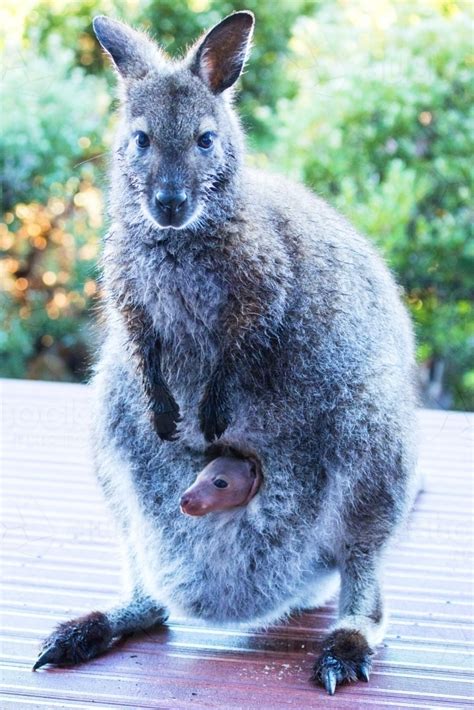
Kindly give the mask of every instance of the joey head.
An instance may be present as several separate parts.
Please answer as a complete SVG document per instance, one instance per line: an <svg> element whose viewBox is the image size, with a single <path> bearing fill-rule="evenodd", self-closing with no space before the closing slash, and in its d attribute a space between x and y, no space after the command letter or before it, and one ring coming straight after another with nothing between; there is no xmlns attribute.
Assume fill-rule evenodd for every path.
<svg viewBox="0 0 474 710"><path fill-rule="evenodd" d="M213 460L200 472L195 481L183 494L180 501L180 508L183 513L193 516L199 516L247 505L258 492L261 482L261 475L259 466L252 460L226 456L222 456Z"/></svg>

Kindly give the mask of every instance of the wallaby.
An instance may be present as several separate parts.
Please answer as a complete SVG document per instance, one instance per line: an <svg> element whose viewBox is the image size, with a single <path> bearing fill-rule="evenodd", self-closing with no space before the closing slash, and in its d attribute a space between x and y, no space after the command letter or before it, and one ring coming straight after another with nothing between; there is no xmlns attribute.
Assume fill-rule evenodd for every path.
<svg viewBox="0 0 474 710"><path fill-rule="evenodd" d="M146 36L108 17L95 17L93 29L120 77L121 106L110 180L110 226L102 255L107 330L94 377L94 444L97 472L123 541L128 579L123 603L62 624L47 639L35 666L72 664L89 659L108 648L113 638L165 622L169 612L216 623L240 622L257 627L327 600L340 584L339 618L324 640L311 677L333 694L338 683L368 678L375 646L383 639L385 618L380 578L386 547L409 509L415 491L414 360L412 329L392 276L372 246L337 212L302 186L244 165L244 136L232 104L232 88L243 70L253 30L254 15L242 10L217 23L180 61L171 60ZM259 462L262 484L249 504L201 516L182 515L178 501L205 466L220 456Z"/></svg>
<svg viewBox="0 0 474 710"><path fill-rule="evenodd" d="M261 484L261 472L258 466L254 465L248 458L239 458L227 456L220 456L211 461L198 475L195 482L183 493L180 502L180 509L184 514L193 515L206 515L212 512L225 510L248 504L257 493Z"/></svg>

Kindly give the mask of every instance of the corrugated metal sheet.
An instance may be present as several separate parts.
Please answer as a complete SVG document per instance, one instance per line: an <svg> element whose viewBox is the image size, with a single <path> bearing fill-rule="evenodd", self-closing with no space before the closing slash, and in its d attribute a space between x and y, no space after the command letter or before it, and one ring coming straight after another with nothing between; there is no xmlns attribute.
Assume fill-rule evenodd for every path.
<svg viewBox="0 0 474 710"><path fill-rule="evenodd" d="M112 528L93 476L87 444L89 407L87 387L6 380L3 384L2 582L2 708L19 710L35 708L217 708L221 709L338 708L472 708L473 691L472 638L472 493L474 415L429 411L420 412L422 443L421 465L426 477L426 491L419 497L407 530L403 532L389 559L385 585L392 617L385 643L376 657L370 683L342 687L332 699L310 685L307 679L322 635L335 616L334 604L259 634L194 625L184 619L172 619L168 629L125 641L112 653L75 669L49 669L31 673L39 642L57 622L110 603L119 586L118 556Z"/></svg>

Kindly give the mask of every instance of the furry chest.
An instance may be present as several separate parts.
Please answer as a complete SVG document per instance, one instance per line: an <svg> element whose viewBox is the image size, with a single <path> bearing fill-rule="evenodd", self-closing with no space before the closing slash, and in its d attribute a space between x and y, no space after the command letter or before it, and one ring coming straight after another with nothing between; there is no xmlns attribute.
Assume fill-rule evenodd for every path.
<svg viewBox="0 0 474 710"><path fill-rule="evenodd" d="M163 340L173 341L178 330L181 336L189 336L193 339L211 334L216 330L220 309L226 297L225 288L215 271L204 269L193 263L183 266L168 263L164 263L154 277L148 291L147 304L155 325Z"/></svg>
<svg viewBox="0 0 474 710"><path fill-rule="evenodd" d="M170 385L177 385L185 380L189 385L198 383L203 377L207 378L216 356L219 339L219 315L226 298L226 291L217 273L192 262L186 265L164 262L155 274L147 290L147 299L146 306L151 316L162 345L162 365L163 371Z"/></svg>

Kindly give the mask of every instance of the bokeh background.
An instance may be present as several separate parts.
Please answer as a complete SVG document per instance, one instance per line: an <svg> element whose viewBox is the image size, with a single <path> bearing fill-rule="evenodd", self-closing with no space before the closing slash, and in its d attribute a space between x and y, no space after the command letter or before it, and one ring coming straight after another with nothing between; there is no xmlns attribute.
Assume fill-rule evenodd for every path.
<svg viewBox="0 0 474 710"><path fill-rule="evenodd" d="M104 224L107 155L114 126L114 77L91 32L93 14L109 14L148 29L171 54L181 51L206 28L234 10L247 8L256 12L257 24L254 50L240 87L239 108L249 135L250 161L300 179L340 209L379 246L397 277L416 326L420 380L424 404L468 410L474 408L473 238L470 164L474 139L473 48L474 2L455 0L188 0L92 0L67 1L3 0L0 12L3 58L1 94L2 222L0 226L2 325L0 335L0 376L75 381L86 381L93 356L100 285L96 266Z"/></svg>

